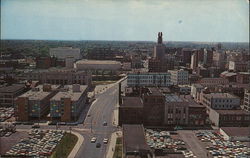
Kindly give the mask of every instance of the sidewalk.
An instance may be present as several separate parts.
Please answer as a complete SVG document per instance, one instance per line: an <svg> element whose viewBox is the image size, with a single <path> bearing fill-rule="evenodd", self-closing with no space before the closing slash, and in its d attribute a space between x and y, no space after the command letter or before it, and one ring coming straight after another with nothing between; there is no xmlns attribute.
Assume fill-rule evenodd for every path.
<svg viewBox="0 0 250 158"><path fill-rule="evenodd" d="M118 120L119 116L118 115L119 111L118 110L118 104L116 104L114 111L113 109L112 123L114 126L118 126L118 122L119 124Z"/></svg>
<svg viewBox="0 0 250 158"><path fill-rule="evenodd" d="M113 158L114 152L115 152L116 140L118 136L121 137L122 136L122 132L120 131L112 133L110 140L110 141L106 155L106 158Z"/></svg>
<svg viewBox="0 0 250 158"><path fill-rule="evenodd" d="M83 136L76 132L72 131L70 132L78 137L78 140L71 152L68 157L69 158L74 158L76 155L82 144L84 140Z"/></svg>

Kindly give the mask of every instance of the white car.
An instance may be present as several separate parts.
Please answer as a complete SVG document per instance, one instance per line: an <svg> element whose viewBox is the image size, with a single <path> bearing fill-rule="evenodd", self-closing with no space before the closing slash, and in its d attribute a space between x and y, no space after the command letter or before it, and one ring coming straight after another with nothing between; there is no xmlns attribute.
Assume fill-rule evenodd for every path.
<svg viewBox="0 0 250 158"><path fill-rule="evenodd" d="M108 138L104 138L103 143L106 144L108 143Z"/></svg>
<svg viewBox="0 0 250 158"><path fill-rule="evenodd" d="M97 139L95 138L97 137L92 137L91 142L91 143L95 143Z"/></svg>

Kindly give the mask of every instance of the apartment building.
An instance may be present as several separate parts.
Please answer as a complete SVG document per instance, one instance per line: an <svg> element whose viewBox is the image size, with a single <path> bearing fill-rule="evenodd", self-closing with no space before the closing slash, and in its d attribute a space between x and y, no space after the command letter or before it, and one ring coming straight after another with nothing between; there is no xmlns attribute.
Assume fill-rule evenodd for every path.
<svg viewBox="0 0 250 158"><path fill-rule="evenodd" d="M59 85L55 85L43 84L45 85L40 85L23 94L16 98L15 103L16 106L15 107L16 116L18 121L28 121L31 119L41 119L39 118L44 117L49 113L50 107L50 100L58 91Z"/></svg>
<svg viewBox="0 0 250 158"><path fill-rule="evenodd" d="M51 54L49 55L57 58L60 59L66 59L68 57L72 57L76 60L80 59L81 57L80 50L79 48L65 47L60 47L56 48L50 48L49 53Z"/></svg>
<svg viewBox="0 0 250 158"><path fill-rule="evenodd" d="M88 86L86 85L72 84L74 85L64 85L64 87L60 88L59 92L53 97L50 100L50 115L52 120L59 120L65 122L73 121L77 120L78 116L85 106L86 100L87 98Z"/></svg>

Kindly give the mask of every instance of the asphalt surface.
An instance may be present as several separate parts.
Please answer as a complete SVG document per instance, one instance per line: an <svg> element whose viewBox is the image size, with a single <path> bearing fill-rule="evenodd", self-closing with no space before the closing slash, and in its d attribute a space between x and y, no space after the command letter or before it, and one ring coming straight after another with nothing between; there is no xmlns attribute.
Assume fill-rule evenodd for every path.
<svg viewBox="0 0 250 158"><path fill-rule="evenodd" d="M114 113L113 112L116 107L118 103L118 84L117 82L114 86L106 90L105 92L98 94L95 95L96 100L91 106L88 113L89 117L87 116L84 122L83 127L84 131L80 132L84 137L84 142L80 149L79 150L76 156L76 158L104 158L106 155L108 144L103 144L103 139L106 138L110 139L112 133L116 131L117 131L117 127L113 126L112 122ZM95 143L91 143L90 141L92 137L96 137L98 139ZM96 148L96 143L102 143L101 144L101 148ZM122 84L122 88L123 90L126 84L126 79ZM103 122L107 122L107 126L103 126ZM91 124L92 121L92 126Z"/></svg>
<svg viewBox="0 0 250 158"><path fill-rule="evenodd" d="M118 83L114 83L113 86L101 92L98 92L95 96L95 100L90 107L85 108L82 112L78 122L84 122L76 126L60 125L61 126L49 125L41 125L39 129L55 129L68 130L70 129L79 133L84 137L84 141L77 153L75 158L105 158L107 150L109 144L104 144L102 139L106 138L110 139L112 133L119 129L113 125L113 119L114 111L117 107L118 101ZM31 129L31 125L16 125L17 129ZM127 84L127 80L122 82L122 91L125 91L125 87ZM96 137L98 139L95 143L91 143L90 141L92 137ZM101 143L101 147L96 149L96 143L100 143ZM107 122L107 126L102 125L105 122Z"/></svg>

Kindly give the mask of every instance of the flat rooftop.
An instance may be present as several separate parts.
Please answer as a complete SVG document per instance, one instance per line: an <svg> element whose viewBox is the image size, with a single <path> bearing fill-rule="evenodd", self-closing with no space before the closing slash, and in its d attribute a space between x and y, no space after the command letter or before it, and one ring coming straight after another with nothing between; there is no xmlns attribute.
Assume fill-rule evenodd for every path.
<svg viewBox="0 0 250 158"><path fill-rule="evenodd" d="M236 96L229 93L209 93L211 94L207 94L212 98L240 98Z"/></svg>
<svg viewBox="0 0 250 158"><path fill-rule="evenodd" d="M227 115L250 115L250 113L247 112L243 110L214 110L220 114Z"/></svg>
<svg viewBox="0 0 250 158"><path fill-rule="evenodd" d="M30 100L41 100L48 96L50 93L51 95L51 92L59 88L59 85L51 85L51 91L43 91L43 85L40 85L36 87L21 95L18 97L26 97Z"/></svg>
<svg viewBox="0 0 250 158"><path fill-rule="evenodd" d="M148 151L150 152L151 150L146 141L145 136L144 129L143 125L131 125L125 124L122 126L123 132L123 148L124 148L126 152L143 151Z"/></svg>
<svg viewBox="0 0 250 158"><path fill-rule="evenodd" d="M75 91L73 90L73 86L71 85L65 85L64 88L60 89L60 91L53 97L50 99L53 100L60 101L62 97L63 98L71 98L72 101L78 101L82 94L86 91L88 86L86 85L78 85L80 86L79 89L80 87L79 91Z"/></svg>
<svg viewBox="0 0 250 158"><path fill-rule="evenodd" d="M139 97L124 97L122 98L123 102L121 105L121 107L143 107L143 103L141 98Z"/></svg>
<svg viewBox="0 0 250 158"><path fill-rule="evenodd" d="M99 64L103 65L104 63L104 65L109 64L119 64L121 63L117 61L107 60L90 60L82 59L84 60L80 60L75 63L78 64Z"/></svg>
<svg viewBox="0 0 250 158"><path fill-rule="evenodd" d="M180 97L178 95L172 94L169 94L165 95L166 102L184 102L184 100Z"/></svg>
<svg viewBox="0 0 250 158"><path fill-rule="evenodd" d="M24 84L12 84L14 85L0 87L0 93L13 93L22 89L26 87L25 86Z"/></svg>
<svg viewBox="0 0 250 158"><path fill-rule="evenodd" d="M250 136L250 127L221 127L221 128L227 135L232 136Z"/></svg>

